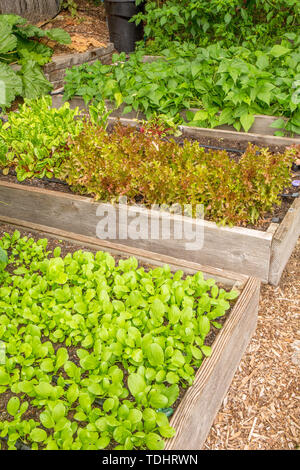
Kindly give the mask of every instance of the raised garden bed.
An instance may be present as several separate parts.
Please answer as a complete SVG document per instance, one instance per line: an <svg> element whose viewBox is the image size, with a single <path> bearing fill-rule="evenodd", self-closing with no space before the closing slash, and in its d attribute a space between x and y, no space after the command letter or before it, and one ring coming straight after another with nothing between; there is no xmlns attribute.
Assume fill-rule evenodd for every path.
<svg viewBox="0 0 300 470"><path fill-rule="evenodd" d="M210 129L215 131L224 130L229 131L235 133L232 135L239 134L237 135L244 134L256 135L258 136L263 135L274 136L276 131L275 128L270 127L272 123L279 118L275 116L261 115L256 115L255 120L253 124L247 134L242 130L239 132L236 131L233 126L224 125L222 126L218 126L214 129ZM163 56L155 56L145 55L142 61L150 63L163 58ZM198 128L201 133L207 129L201 128L194 127L191 132L196 133ZM200 109L191 109L192 112L196 113ZM295 135L294 139L300 139L300 135ZM180 113L184 116L185 116L185 113ZM132 116L126 116L129 118ZM244 140L243 136L241 140Z"/></svg>
<svg viewBox="0 0 300 470"><path fill-rule="evenodd" d="M117 238L113 240L123 245L132 246L167 255L174 255L179 258L236 272L254 276L267 283L278 285L283 270L296 243L300 233L300 198L296 198L281 223L271 223L267 231L258 230L239 227L222 227L212 222L184 217L184 221L194 233L198 230L203 230L203 247L199 250L185 250L187 239L183 238L179 240L175 238L174 231L177 215L134 207L135 213L138 213L141 220L152 217L162 223L170 220L171 239L165 241L161 238L156 240L149 239L148 232L144 238L134 240ZM56 229L66 230L81 235L90 236L96 239L97 225L100 219L96 214L104 214L112 210L116 210L116 222L118 227L122 225L121 218L126 219L129 207L120 205L115 207L108 203L95 202L92 198L30 186L0 181L0 219L5 221L7 217L14 217L32 223L40 223Z"/></svg>
<svg viewBox="0 0 300 470"><path fill-rule="evenodd" d="M65 96L68 100L80 95L90 102L97 101L103 96L115 103L121 111L124 104L124 117L135 117L135 110L142 112L149 118L155 113L161 113L201 129L223 130L243 134L252 134L288 137L298 137L300 133L297 100L298 93L295 69L290 67L290 60L297 48L294 44L279 51L276 46L267 49L265 57L270 66L266 71L266 62L262 63L256 59L259 53L249 53L247 59L240 57L241 51L237 48L225 49L217 43L204 48L195 48L191 51L181 50L165 50L162 56L153 57L145 56L140 52L133 54L126 60L125 54L115 57L113 67L104 67L99 64L83 66L70 71L66 77ZM290 86L286 88L287 82L281 80L282 75L290 78ZM287 55L279 61L279 53Z"/></svg>
<svg viewBox="0 0 300 470"><path fill-rule="evenodd" d="M21 140L30 146L33 139L42 150L45 156L37 162L31 148L24 144L20 161L15 161L18 178L25 183L20 184L7 167L0 181L0 216L15 217L88 236L113 239L124 245L135 246L152 251L202 263L258 277L264 282L277 283L299 235L300 206L297 189L290 185L289 163L293 157L291 153L282 151L284 147L273 146L270 151L252 148L239 160L245 149L240 147L240 142L200 142L200 147L207 144L213 148L239 146L239 150L234 149L228 154L213 150L199 149L196 142L191 150L189 141L182 147L178 143L166 142L157 136L155 144L153 136L119 126L110 134L95 127L89 127L91 147L83 147L84 168L80 162L80 149L66 159L64 169L45 172L44 166L48 165L47 152L51 155L50 165L53 170L61 157L59 151L52 154L51 138L46 144L40 140L39 119L49 123L49 134L55 136L55 146L64 145L70 133L80 132L82 121L73 118L78 115L69 109L67 105L58 111L48 108L52 100L48 99L34 104L32 109L23 108L21 114L13 113L10 121L12 126L7 135L9 142ZM206 221L155 209L151 205L155 202L172 204L179 201L181 206L190 201L201 201L198 192L208 193L209 201L204 200ZM196 179L187 179L185 166L178 160L170 174L169 151L180 159L186 147L191 156L196 174ZM255 200L259 196L264 202L264 191L271 191L273 204L278 203L277 195L285 202L271 213L272 205L263 206ZM207 186L199 187L203 173L202 166L197 167L197 158L205 164L214 175ZM230 186L240 191L239 200L233 192L228 194L227 204L228 212L224 214L224 206L214 205ZM149 181L147 166L141 166L140 157L146 165L159 162L165 152L167 159L162 160L163 179L160 171L153 176L150 169ZM116 142L123 135L126 148L133 153L126 153L120 146L115 154L110 148L111 142ZM102 201L117 200L122 193L128 195L131 205L113 205ZM114 231L108 235L104 227L106 222L115 218ZM38 120L30 130L34 133L28 136L25 121L31 122L31 116ZM113 158L107 161L102 158L102 143ZM134 143L141 142L141 154L133 150L128 136ZM28 157L34 163L29 173L24 160L28 149ZM133 236L127 232L130 223L139 225ZM289 187L283 195L286 186L278 185L283 175ZM182 196L188 195L188 199L177 199L177 188L182 191ZM234 227L216 225L217 221L228 224L230 220ZM264 187L264 180L269 176L272 186ZM49 182L54 174L63 179ZM189 247L188 242L200 242L197 246ZM124 158L128 160L128 166L122 170ZM88 195L98 196L101 202L97 202ZM240 207L247 213L247 219L244 213L235 211ZM152 210L139 206L141 202L145 203ZM80 193L74 195L68 184ZM252 220L257 220L262 210L262 216L255 225ZM163 232L163 228L169 225L169 233ZM222 182L223 174L230 178ZM258 215L253 217L253 205ZM60 134L56 135L59 121ZM95 167L95 154L99 159ZM90 175L98 176L89 181ZM158 154L153 156L153 147ZM78 168L78 172L73 173L73 168ZM131 172L135 178L130 181ZM160 189L165 180L165 188ZM36 174L38 179L31 179ZM57 115L54 126L53 119Z"/></svg>
<svg viewBox="0 0 300 470"><path fill-rule="evenodd" d="M72 67L83 63L87 63L91 64L97 60L104 64L108 64L111 63L112 55L114 50L114 46L111 42L101 47L93 48L84 52L61 53L52 56L51 62L50 62L43 66L43 71L47 80L53 85L53 90L63 87L66 70ZM11 68L16 71L20 69L19 65L15 65Z"/></svg>
<svg viewBox="0 0 300 470"><path fill-rule="evenodd" d="M62 245L62 257L68 252L74 252L78 247L86 249L106 251L118 259L133 256L138 260L139 264L147 269L168 264L173 272L181 270L184 275L196 273L202 271L205 279L212 279L224 286L238 290L239 294L238 298L234 303L224 325L217 334L212 344L210 357L204 360L196 373L193 384L181 398L170 421L176 432L173 438L166 440L165 449L172 450L184 450L201 449L217 412L220 406L244 352L256 326L260 284L257 279L250 277L185 261L171 257L148 252L137 248L126 247L109 242L98 240L92 237L79 235L47 226L32 223L22 220L7 218L7 222L14 226L2 225L1 230L2 234L6 231L13 233L14 228L21 230L21 235L27 235L36 239L46 236L50 241L50 250Z"/></svg>
<svg viewBox="0 0 300 470"><path fill-rule="evenodd" d="M63 11L54 19L43 26L44 29L61 28L70 34L72 42L68 45L64 46L53 44L54 54L50 63L44 65L44 72L47 78L53 85L55 89L63 86L65 73L68 68L86 63L92 64L95 60L99 60L103 64L110 64L115 46L109 42L109 35L106 20L105 10L102 4L97 6L86 2L81 2L76 9L76 15L72 17L71 13L67 10Z"/></svg>
<svg viewBox="0 0 300 470"><path fill-rule="evenodd" d="M111 62L114 46L111 42L102 47L93 48L84 52L77 52L54 55L51 61L43 67L46 78L50 81L55 89L62 87L64 83L64 77L67 69L86 63L91 64L97 60L98 60L103 64L110 64Z"/></svg>
<svg viewBox="0 0 300 470"><path fill-rule="evenodd" d="M255 122L252 127L251 132L239 132L228 126L213 129L187 126L182 125L180 128L184 136L195 138L201 137L205 137L213 139L221 139L238 140L246 145L250 142L257 145L268 146L286 146L300 143L300 137L281 137L273 135L274 129L268 127L276 118L268 116L257 116ZM106 101L107 109L114 109L109 118L111 122L120 119L122 123L129 125L136 125L136 119L145 119L145 115L133 111L124 115L123 113L124 105L116 110L110 102ZM77 107L82 110L89 110L82 97L77 96L69 100L70 106L73 109ZM57 91L60 92L52 97L53 106L58 109L63 103L62 89Z"/></svg>
<svg viewBox="0 0 300 470"><path fill-rule="evenodd" d="M25 5L22 1L19 7L25 11L27 7L32 14L36 10L37 15L33 15L32 20L34 24L26 24L26 19L17 16L13 17L14 25L10 25L5 15L0 15L2 28L9 34L9 50L4 49L4 53L9 53L10 60L1 58L1 67L7 71L2 77L8 91L1 99L1 106L5 109L16 109L19 102L23 101L24 97L31 98L47 94L54 86L54 90L63 85L65 72L68 68L84 63L92 64L96 59L104 64L110 64L114 47L109 41L108 31L105 19L104 7L101 5L91 9L89 4L80 5L76 15L72 16L68 10L59 10L58 0L53 0L51 5L46 6L46 1L42 3L35 0ZM48 21L43 16L39 18L40 9L49 12ZM51 19L50 9L55 5L55 18ZM22 62L22 53L27 56Z"/></svg>

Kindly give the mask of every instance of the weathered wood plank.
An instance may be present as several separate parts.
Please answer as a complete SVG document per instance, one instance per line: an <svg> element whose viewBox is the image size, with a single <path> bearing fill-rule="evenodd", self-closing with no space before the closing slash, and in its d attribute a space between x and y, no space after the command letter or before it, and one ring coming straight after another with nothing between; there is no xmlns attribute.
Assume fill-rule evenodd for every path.
<svg viewBox="0 0 300 470"><path fill-rule="evenodd" d="M31 222L54 227L83 235L105 239L106 234L99 234L99 222L115 218L117 232L109 237L110 241L166 255L172 256L206 265L212 265L218 268L255 276L266 282L268 282L270 253L272 234L267 232L236 227L219 227L215 223L199 219L196 220L188 217L182 217L172 214L135 207L125 206L113 206L108 203L98 203L90 198L23 185L0 182L0 214L4 216L11 216ZM140 232L133 236L128 237L127 233L134 218L133 209L139 218ZM188 232L200 241L197 247L190 250ZM170 237L166 237L162 232L162 226L170 223ZM152 236L152 228L158 221L159 231L158 235Z"/></svg>
<svg viewBox="0 0 300 470"><path fill-rule="evenodd" d="M240 274L217 268L210 266L205 266L201 264L180 259L171 256L167 256L133 247L130 247L105 240L100 240L96 238L82 235L59 229L10 217L0 215L0 222L7 223L24 229L28 229L51 237L73 241L80 245L109 252L120 255L133 256L142 261L156 265L168 264L173 271L183 268L186 273L193 274L200 270L204 273L206 277L211 277L222 283L236 288L240 291L249 279L247 275Z"/></svg>
<svg viewBox="0 0 300 470"><path fill-rule="evenodd" d="M246 143L254 143L263 146L275 145L280 146L288 146L300 143L300 138L281 137L268 135L240 132L214 128L214 129L195 127L181 125L180 128L183 136L195 138L207 137L213 139L229 139L238 140ZM110 123L115 122L117 117L123 125L132 126L136 126L139 124L131 112L128 118L112 115L108 119ZM73 104L72 102L72 108L77 106L82 110L86 109L77 97ZM144 119L143 114L139 118Z"/></svg>
<svg viewBox="0 0 300 470"><path fill-rule="evenodd" d="M213 129L188 126L181 125L180 128L184 136L197 138L204 137L220 139L238 139L246 144L249 142L255 143L258 145L266 146L271 145L286 146L300 143L300 136L294 138L290 137L281 137L272 135L275 130L268 131L269 125L277 118L270 116L256 115L255 123L252 127L251 132L239 132L228 126L221 126ZM136 119L146 119L146 117L143 113L132 111L123 116L124 105L113 111L109 118L110 123L118 119L125 125L129 125L133 126L137 125ZM73 108L78 107L82 110L87 112L88 108L81 97L75 96L70 101L70 107ZM56 95L53 99L53 107L60 107L63 102L62 95ZM108 109L113 109L114 107L108 100L106 103Z"/></svg>
<svg viewBox="0 0 300 470"><path fill-rule="evenodd" d="M60 0L0 0L0 14L15 14L26 18L33 23L52 18L59 12L60 4Z"/></svg>
<svg viewBox="0 0 300 470"><path fill-rule="evenodd" d="M244 352L256 327L260 285L256 279L250 278L236 304L229 316L224 327L218 335L212 347L212 355L203 362L196 375L195 382L187 391L183 399L171 420L171 424L176 430L176 435L166 443L166 450L197 450L202 448L211 426L225 396Z"/></svg>
<svg viewBox="0 0 300 470"><path fill-rule="evenodd" d="M279 282L283 271L290 256L300 235L300 197L293 202L293 203L281 223L278 227L273 237L271 248L271 255L269 277L269 283L276 286Z"/></svg>
<svg viewBox="0 0 300 470"><path fill-rule="evenodd" d="M271 136L276 134L275 133L278 129L270 127L272 123L278 119L278 116L260 115L254 115L254 122L250 129L249 129L248 133L252 134L267 135ZM240 134L245 134L246 132L244 130L236 131L234 127L230 125L221 125L214 128L217 130L225 130L237 132ZM200 110L197 108L191 108L190 111L192 111L194 114ZM182 117L186 120L186 111L181 113ZM300 135L297 135L298 140L300 137ZM288 119L283 118L285 122Z"/></svg>
<svg viewBox="0 0 300 470"><path fill-rule="evenodd" d="M255 143L258 145L266 146L271 145L286 146L294 144L299 144L300 138L280 137L272 135L266 135L255 133L238 132L238 131L219 129L212 129L193 127L185 126L181 126L184 135L189 136L196 137L203 137L233 139L237 139L246 143L250 142Z"/></svg>

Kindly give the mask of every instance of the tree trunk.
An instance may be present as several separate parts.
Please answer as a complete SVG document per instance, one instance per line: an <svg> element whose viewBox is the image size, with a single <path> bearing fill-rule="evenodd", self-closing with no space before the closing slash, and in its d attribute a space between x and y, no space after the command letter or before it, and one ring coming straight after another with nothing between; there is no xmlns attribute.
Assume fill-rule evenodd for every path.
<svg viewBox="0 0 300 470"><path fill-rule="evenodd" d="M32 23L35 23L49 19L53 18L59 11L59 7L62 0L0 0L0 14L15 14L23 17L27 19Z"/></svg>

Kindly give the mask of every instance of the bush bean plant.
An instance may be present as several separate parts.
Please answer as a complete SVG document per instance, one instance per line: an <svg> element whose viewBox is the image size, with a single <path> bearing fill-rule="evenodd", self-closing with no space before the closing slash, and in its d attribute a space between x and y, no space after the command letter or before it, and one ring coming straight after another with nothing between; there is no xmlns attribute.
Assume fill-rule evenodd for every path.
<svg viewBox="0 0 300 470"><path fill-rule="evenodd" d="M187 41L203 46L219 40L227 47L233 45L245 45L253 50L266 45L273 45L280 40L285 33L298 33L300 14L300 5L298 0L278 0L274 1L264 0L145 0L136 0L137 5L145 1L145 11L136 15L133 19L137 24L144 22L145 38L147 42L147 49L151 48L153 52L158 52L173 41Z"/></svg>
<svg viewBox="0 0 300 470"><path fill-rule="evenodd" d="M110 100L118 106L123 105L125 114L134 110L145 114L148 119L155 113L162 114L193 126L213 128L220 125L233 125L236 130L250 131L256 115L271 115L280 117L272 126L279 129L276 135L284 135L285 130L300 135L300 113L299 109L300 99L300 44L299 35L293 34L282 39L280 43L263 49L253 51L242 46L222 47L219 42L204 48L191 44L175 44L160 52L161 58L148 64L143 61L143 51L132 54L126 62L124 54L114 56L115 65L103 65L98 61L91 65L85 64L68 70L66 74L65 99L69 99L76 95L83 97L86 102L98 101L104 99ZM191 108L200 108L198 113L181 113Z"/></svg>
<svg viewBox="0 0 300 470"><path fill-rule="evenodd" d="M48 249L46 239L33 240L15 231L11 236L6 232L0 241L1 252L5 250L8 256L6 269L0 271L0 340L5 347L6 360L0 364L0 399L7 401L5 417L0 423L0 438L6 438L9 449L14 449L18 439L35 449L92 450L109 449L147 449L156 450L164 448L164 438L171 438L176 431L170 426L167 415L179 396L179 392L192 384L197 370L205 357L212 353L205 341L212 328L221 328L218 318L224 316L239 293L219 288L212 279L204 280L202 272L184 277L182 270L172 274L168 265L148 270L140 266L134 257L117 261L110 254L99 251L95 254L81 250L62 256L59 245L53 251Z"/></svg>

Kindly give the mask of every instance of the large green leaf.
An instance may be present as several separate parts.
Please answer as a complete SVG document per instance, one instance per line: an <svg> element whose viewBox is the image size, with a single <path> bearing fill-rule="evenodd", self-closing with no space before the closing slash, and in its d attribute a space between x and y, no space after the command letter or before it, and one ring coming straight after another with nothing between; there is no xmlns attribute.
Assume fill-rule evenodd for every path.
<svg viewBox="0 0 300 470"><path fill-rule="evenodd" d="M19 35L24 38L41 38L46 37L59 43L65 44L69 44L71 41L70 35L64 30L60 28L55 28L47 30L43 30L33 25L27 25L21 27L17 30Z"/></svg>
<svg viewBox="0 0 300 470"><path fill-rule="evenodd" d="M29 40L21 38L18 38L17 51L21 59L32 60L40 65L44 65L49 62L54 51L49 47L43 44L33 40Z"/></svg>
<svg viewBox="0 0 300 470"><path fill-rule="evenodd" d="M45 31L48 38L62 44L70 44L71 42L71 38L69 34L64 30L60 28L55 28Z"/></svg>
<svg viewBox="0 0 300 470"><path fill-rule="evenodd" d="M146 386L145 380L144 379L141 375L134 373L132 374L130 374L128 378L128 387L132 395L135 396L139 393L143 392L145 390Z"/></svg>
<svg viewBox="0 0 300 470"><path fill-rule="evenodd" d="M287 48L281 45L277 45L279 44L275 45L274 45L270 51L270 53L272 56L277 58L290 52L290 49Z"/></svg>
<svg viewBox="0 0 300 470"><path fill-rule="evenodd" d="M15 416L16 416L17 413L20 407L20 401L18 397L15 396L11 398L10 399L7 404L7 410L10 415Z"/></svg>
<svg viewBox="0 0 300 470"><path fill-rule="evenodd" d="M17 40L16 36L12 33L12 26L9 25L1 22L0 25L0 54L6 53L15 50L15 49L17 45Z"/></svg>
<svg viewBox="0 0 300 470"><path fill-rule="evenodd" d="M150 363L152 366L161 366L164 362L164 355L163 350L158 344L154 343L150 345L147 351L147 355Z"/></svg>
<svg viewBox="0 0 300 470"><path fill-rule="evenodd" d="M19 72L22 79L23 85L23 95L25 98L32 99L37 98L48 93L52 88L51 83L46 79L41 70L39 66L33 61L29 60L23 64L20 72Z"/></svg>
<svg viewBox="0 0 300 470"><path fill-rule="evenodd" d="M15 71L8 65L0 62L0 106L5 107L10 106L16 96L22 94L23 88L21 79Z"/></svg>
<svg viewBox="0 0 300 470"><path fill-rule="evenodd" d="M23 25L27 23L27 19L23 18L20 16L12 14L2 14L4 15L0 15L0 19L1 27L2 29L3 24L9 25L12 26L19 25Z"/></svg>
<svg viewBox="0 0 300 470"><path fill-rule="evenodd" d="M47 434L43 429L39 428L36 428L32 430L30 434L30 438L35 442L41 442L47 439Z"/></svg>
<svg viewBox="0 0 300 470"><path fill-rule="evenodd" d="M46 37L46 31L43 30L34 25L28 24L29 25L22 26L18 28L17 29L17 34L24 38L30 38L34 37L39 38Z"/></svg>
<svg viewBox="0 0 300 470"><path fill-rule="evenodd" d="M241 117L240 120L243 127L246 133L250 129L253 124L255 119L253 114L244 113Z"/></svg>

